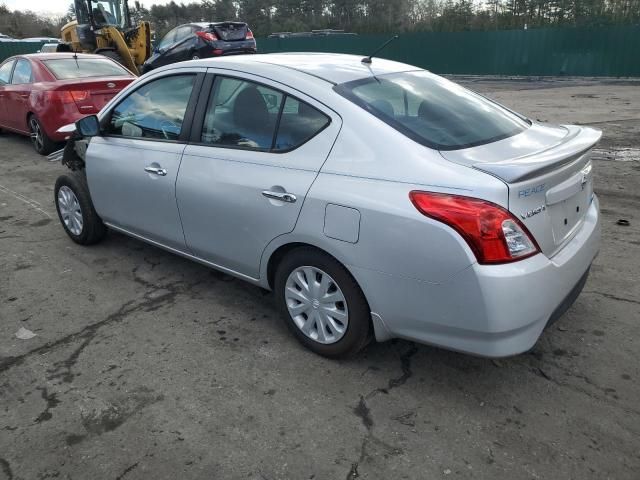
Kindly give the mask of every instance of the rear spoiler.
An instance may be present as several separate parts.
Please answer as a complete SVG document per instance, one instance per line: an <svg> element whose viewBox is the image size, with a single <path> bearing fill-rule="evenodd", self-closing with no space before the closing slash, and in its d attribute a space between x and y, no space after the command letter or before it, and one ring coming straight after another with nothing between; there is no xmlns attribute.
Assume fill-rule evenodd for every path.
<svg viewBox="0 0 640 480"><path fill-rule="evenodd" d="M223 22L210 23L208 28L212 29L215 27L220 27L232 25L238 27L247 27L247 23L245 22L239 22L227 21Z"/></svg>
<svg viewBox="0 0 640 480"><path fill-rule="evenodd" d="M563 125L569 132L562 142L546 150L515 158L494 162L474 163L473 168L480 170L502 179L509 183L524 181L544 174L573 162L581 157L597 144L602 135L602 131L591 127L584 127L569 125Z"/></svg>

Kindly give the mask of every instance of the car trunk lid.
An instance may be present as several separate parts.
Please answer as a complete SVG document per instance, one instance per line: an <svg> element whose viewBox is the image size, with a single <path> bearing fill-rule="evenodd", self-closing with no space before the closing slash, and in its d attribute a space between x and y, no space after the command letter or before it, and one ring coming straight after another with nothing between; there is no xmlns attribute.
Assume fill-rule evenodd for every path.
<svg viewBox="0 0 640 480"><path fill-rule="evenodd" d="M118 93L130 83L133 81L133 78L123 77L102 77L98 79L69 80L58 83L55 91L60 92L69 92L70 97L76 105L80 112L86 114L94 114L98 112Z"/></svg>
<svg viewBox="0 0 640 480"><path fill-rule="evenodd" d="M248 30L247 24L243 22L221 22L223 23L212 24L209 29L218 36L218 38L224 41L236 41L245 40Z"/></svg>
<svg viewBox="0 0 640 480"><path fill-rule="evenodd" d="M536 124L520 134L494 143L466 149L440 152L446 159L483 171L504 181L509 189L508 208L529 230L545 254L550 257L562 248L580 229L593 197L593 175L590 157L591 150L601 137L601 131L589 127L567 126L554 127Z"/></svg>

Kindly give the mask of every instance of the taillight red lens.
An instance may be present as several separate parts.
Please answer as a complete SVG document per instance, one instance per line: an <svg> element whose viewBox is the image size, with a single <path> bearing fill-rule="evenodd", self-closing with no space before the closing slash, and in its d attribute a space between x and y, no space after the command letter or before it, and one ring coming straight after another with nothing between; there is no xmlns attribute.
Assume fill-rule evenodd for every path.
<svg viewBox="0 0 640 480"><path fill-rule="evenodd" d="M45 92L46 97L47 101L59 102L65 104L77 102L85 102L90 99L91 92L86 90L56 90Z"/></svg>
<svg viewBox="0 0 640 480"><path fill-rule="evenodd" d="M60 91L49 91L45 92L46 102L58 102L63 104L67 104L74 103L74 99L70 91L64 90Z"/></svg>
<svg viewBox="0 0 640 480"><path fill-rule="evenodd" d="M507 210L491 202L475 198L437 193L417 191L412 191L409 196L415 207L424 215L444 223L458 232L465 240L481 264L497 264L511 262L527 258L540 252L539 247L524 225Z"/></svg>
<svg viewBox="0 0 640 480"><path fill-rule="evenodd" d="M247 29L247 33L245 37L245 39L249 40L250 39L254 39L254 37L253 32L249 29Z"/></svg>
<svg viewBox="0 0 640 480"><path fill-rule="evenodd" d="M83 102L88 100L90 96L90 92L88 91L72 91L70 92L75 102Z"/></svg>
<svg viewBox="0 0 640 480"><path fill-rule="evenodd" d="M214 33L202 31L199 31L195 34L199 37L208 42L213 42L218 40L218 38Z"/></svg>

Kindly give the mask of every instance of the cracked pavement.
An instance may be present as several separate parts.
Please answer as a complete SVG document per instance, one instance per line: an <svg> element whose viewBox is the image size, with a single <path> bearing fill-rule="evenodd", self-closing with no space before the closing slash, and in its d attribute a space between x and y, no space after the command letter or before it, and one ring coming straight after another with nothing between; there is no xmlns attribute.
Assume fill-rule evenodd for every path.
<svg viewBox="0 0 640 480"><path fill-rule="evenodd" d="M0 479L301 479L534 478L637 479L640 468L640 289L638 282L640 262L640 91L638 82L563 79L536 81L458 78L463 83L534 118L556 122L594 124L606 132L595 159L596 188L603 212L603 245L583 294L561 320L548 330L531 352L511 359L485 360L402 341L373 344L354 359L330 362L301 348L277 316L271 296L247 284L114 232L100 245L85 248L71 243L57 222L52 193L56 176L66 169L33 153L28 139L5 133L0 136L0 335ZM14 337L21 326L38 335L26 341ZM630 220L630 226L616 225L618 219Z"/></svg>

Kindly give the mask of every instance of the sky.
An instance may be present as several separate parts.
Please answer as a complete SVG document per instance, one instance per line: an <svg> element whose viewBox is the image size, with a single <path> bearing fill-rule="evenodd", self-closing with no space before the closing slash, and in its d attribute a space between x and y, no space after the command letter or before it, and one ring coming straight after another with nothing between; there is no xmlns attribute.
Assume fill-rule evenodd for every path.
<svg viewBox="0 0 640 480"><path fill-rule="evenodd" d="M44 16L53 16L65 14L73 0L0 0L0 4L5 4L9 10L30 10L35 12ZM142 0L141 3L148 8L152 4L162 4L169 3L171 0ZM134 0L129 0L130 6L134 5Z"/></svg>

